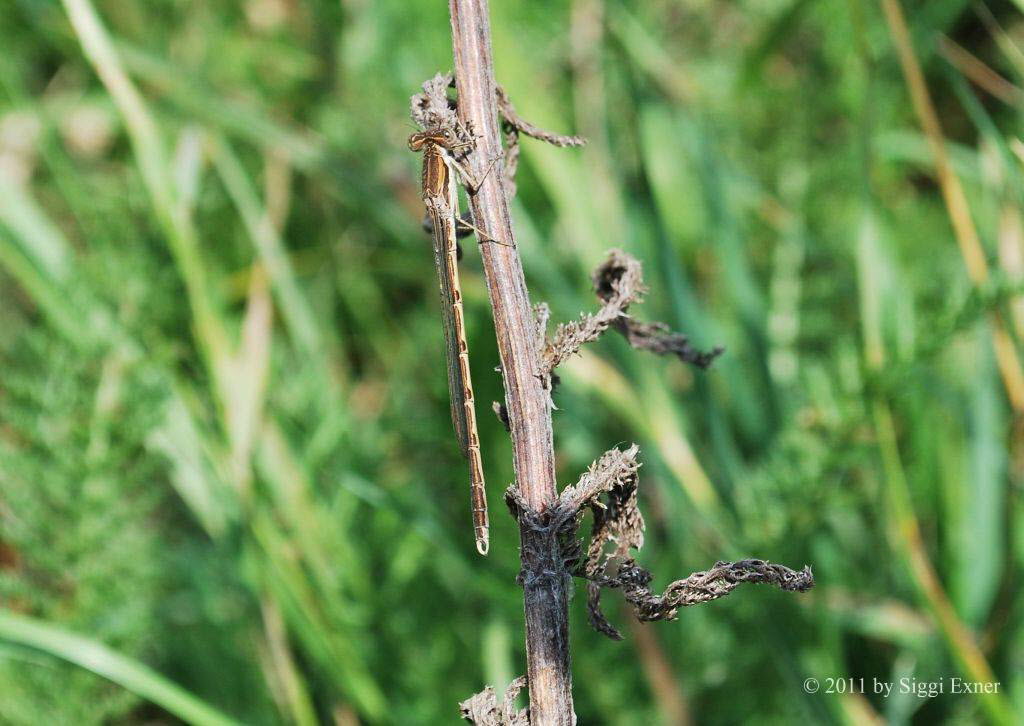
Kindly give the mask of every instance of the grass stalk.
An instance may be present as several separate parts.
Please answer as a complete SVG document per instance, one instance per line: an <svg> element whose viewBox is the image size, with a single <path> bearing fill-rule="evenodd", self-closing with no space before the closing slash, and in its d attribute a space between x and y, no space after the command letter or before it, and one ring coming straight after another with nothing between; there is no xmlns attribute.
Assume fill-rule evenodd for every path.
<svg viewBox="0 0 1024 726"><path fill-rule="evenodd" d="M914 108L930 146L941 191L961 254L971 282L978 287L989 279L989 269L981 242L972 218L963 188L950 162L940 122L925 81L921 66L917 59L899 0L880 0L897 52ZM992 334L997 363L1010 404L1018 415L1024 413L1024 370L1013 342L999 313L992 312Z"/></svg>

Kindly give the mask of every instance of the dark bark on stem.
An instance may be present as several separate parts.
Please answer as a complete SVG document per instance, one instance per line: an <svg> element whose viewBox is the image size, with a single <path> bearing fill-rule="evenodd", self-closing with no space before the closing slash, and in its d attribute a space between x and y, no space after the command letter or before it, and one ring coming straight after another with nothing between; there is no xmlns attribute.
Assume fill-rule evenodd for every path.
<svg viewBox="0 0 1024 726"><path fill-rule="evenodd" d="M496 88L493 65L487 0L450 0L459 117L479 134L475 151L467 159L472 174L483 182L470 198L474 223L495 241L482 240L481 253L492 307L506 394L506 406L513 444L516 481L523 500L536 512L543 512L555 503L557 496L549 399L538 373L539 349L522 266L514 239L502 173L486 173L488 164L501 153ZM556 538L522 526L520 530L523 573L530 719L534 726L553 724L569 726L575 722L572 699L568 633L568 578L546 575L564 570Z"/></svg>

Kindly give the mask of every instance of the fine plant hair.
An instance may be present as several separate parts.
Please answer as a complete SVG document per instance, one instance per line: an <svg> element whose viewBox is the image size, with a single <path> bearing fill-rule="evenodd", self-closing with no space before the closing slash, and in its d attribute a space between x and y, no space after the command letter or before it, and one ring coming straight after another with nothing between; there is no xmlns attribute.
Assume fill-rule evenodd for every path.
<svg viewBox="0 0 1024 726"><path fill-rule="evenodd" d="M543 131L518 116L507 94L494 80L487 0L452 0L450 5L455 67L454 76L439 74L423 84L423 91L411 98L412 119L423 128L442 127L464 142L459 162L473 183L468 195L475 229L484 231L480 247L492 307L505 391L505 403L496 403L494 409L512 436L516 481L505 493L506 504L519 525L521 566L517 581L524 589L527 674L511 683L500 704L491 685L460 704L462 717L480 726L574 724L568 630L568 609L573 577L587 582L589 622L596 630L617 641L623 637L601 611L600 598L604 590L619 589L640 621L676 619L679 609L724 597L744 582L770 584L787 591L803 592L815 583L809 566L797 571L758 559L715 563L711 568L670 583L660 595L650 588L655 576L637 562L633 553L644 545L644 520L638 506L639 447L613 448L597 458L576 483L557 491L551 421L557 366L613 328L635 349L674 357L704 370L724 351L720 346L705 352L693 348L684 334L672 332L666 324L637 322L629 311L646 293L640 262L620 250L613 249L591 277L600 309L556 326L553 336L547 337L550 312L545 304L531 306L507 204L514 193L520 134L562 147L582 147L584 139ZM589 510L594 518L588 542L576 537L584 515ZM516 711L513 700L523 687L529 694L529 709ZM488 173L496 161L503 158L503 174ZM448 94L454 81L454 101Z"/></svg>

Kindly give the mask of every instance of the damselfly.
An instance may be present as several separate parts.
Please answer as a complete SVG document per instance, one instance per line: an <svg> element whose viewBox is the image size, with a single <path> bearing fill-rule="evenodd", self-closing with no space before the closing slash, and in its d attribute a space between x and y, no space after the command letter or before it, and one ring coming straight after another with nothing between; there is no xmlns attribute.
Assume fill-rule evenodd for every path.
<svg viewBox="0 0 1024 726"><path fill-rule="evenodd" d="M472 143L460 141L452 130L438 127L412 134L408 142L410 150L423 152L422 197L431 221L435 263L439 278L443 325L445 338L452 422L462 453L469 460L472 519L477 550L485 556L489 548L489 526L486 495L469 362L460 280L457 265L459 251L456 230L458 207L458 194L455 172L457 163L451 153Z"/></svg>

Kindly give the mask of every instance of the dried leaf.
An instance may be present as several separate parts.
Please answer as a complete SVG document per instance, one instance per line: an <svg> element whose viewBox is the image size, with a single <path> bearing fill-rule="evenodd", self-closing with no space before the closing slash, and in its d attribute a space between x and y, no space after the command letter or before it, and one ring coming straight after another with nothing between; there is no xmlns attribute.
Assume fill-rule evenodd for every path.
<svg viewBox="0 0 1024 726"><path fill-rule="evenodd" d="M686 335L671 332L664 323L640 323L627 314L630 304L640 303L647 290L642 279L642 267L636 259L620 250L612 249L606 260L595 271L592 277L595 292L602 305L596 313L582 314L578 320L558 325L552 339L542 343L539 372L550 399L555 386L553 370L584 345L597 339L609 328L614 328L622 334L632 347L662 355L671 354L701 368L706 368L725 350L720 346L706 352L692 348ZM535 313L538 321L539 335L543 335L549 315L547 308L538 306Z"/></svg>
<svg viewBox="0 0 1024 726"><path fill-rule="evenodd" d="M639 446L634 444L625 450L615 449L607 451L596 461L592 463L587 472L583 474L575 485L567 486L559 496L559 507L565 510L579 511L595 502L598 496L618 486L625 488L630 480L634 480L640 465L636 458L639 452Z"/></svg>
<svg viewBox="0 0 1024 726"><path fill-rule="evenodd" d="M460 703L460 711L462 718L478 726L529 726L529 717L527 708L518 711L514 710L514 702L519 693L527 684L527 676L520 676L510 683L504 694L502 703L499 708L493 687L488 686L482 691Z"/></svg>
<svg viewBox="0 0 1024 726"><path fill-rule="evenodd" d="M506 143L505 162L505 188L509 199L514 197L517 189L515 180L520 152L519 139L520 133L560 147L578 147L586 144L586 140L582 137L557 134L542 130L521 118L516 112L503 88L496 86L496 93L499 112L503 121L502 127Z"/></svg>
<svg viewBox="0 0 1024 726"><path fill-rule="evenodd" d="M612 577L600 576L589 582L588 599L592 626L616 640L621 638L617 631L608 624L599 607L600 592L601 588L622 588L625 599L632 605L637 618L642 621L667 620L675 619L679 608L708 602L728 595L740 584L746 582L774 585L785 591L802 592L814 587L814 579L809 565L799 571L757 559L748 559L735 562L717 562L710 570L694 573L684 579L671 583L661 595L656 595L648 588L653 576L631 558L619 563L617 574Z"/></svg>
<svg viewBox="0 0 1024 726"><path fill-rule="evenodd" d="M452 74L438 74L422 84L422 93L416 94L411 97L411 117L420 127L425 129L438 127L449 128L457 126L457 116L454 109L447 96L447 90L453 79Z"/></svg>
<svg viewBox="0 0 1024 726"><path fill-rule="evenodd" d="M608 287L600 310L593 314L582 314L578 320L559 324L551 341L545 345L541 355L541 375L548 377L555 368L568 357L578 352L583 344L594 341L610 327L616 320L625 315L629 305L634 302L639 302L646 291L642 279L642 269L638 261L617 250L609 252L609 259L599 270L613 264L620 273L613 279L609 277L604 280Z"/></svg>
<svg viewBox="0 0 1024 726"><path fill-rule="evenodd" d="M703 352L691 346L685 334L671 332L669 326L659 322L642 323L626 315L623 307L623 314L613 321L613 327L624 336L631 347L661 355L671 354L702 369L706 369L725 349L718 345L710 351ZM639 274L639 262L630 256L618 250L612 250L607 261L597 269L592 277L595 292L605 305L617 305L618 290L624 277L629 278ZM637 283L630 280L630 284L644 285L641 278Z"/></svg>
<svg viewBox="0 0 1024 726"><path fill-rule="evenodd" d="M565 524L560 532L563 542L574 541L583 506L589 506L594 518L586 559L581 565L576 553L563 543L563 557L574 574L588 580L588 620L595 629L613 639L620 640L622 636L603 614L600 605L602 588L620 588L640 621L675 619L679 608L710 601L725 596L743 582L771 584L788 591L803 591L813 586L813 576L809 567L797 571L761 560L749 559L733 563L719 562L711 569L671 583L661 595L654 594L649 586L654 576L635 562L629 551L642 549L644 542L644 521L637 502L638 478L638 447L634 445L624 451L614 449L607 452L587 470L575 486L568 486L560 495L556 509ZM605 549L609 541L615 545L611 550Z"/></svg>

